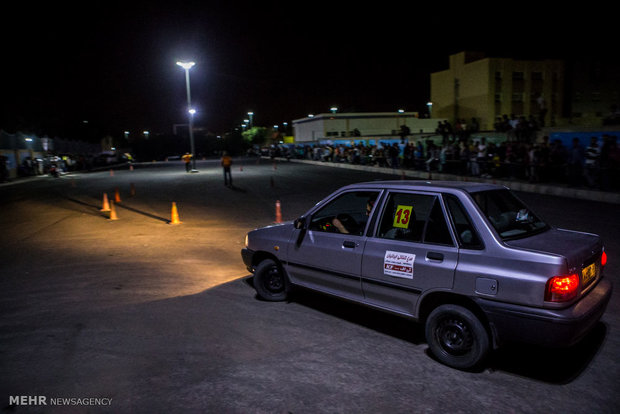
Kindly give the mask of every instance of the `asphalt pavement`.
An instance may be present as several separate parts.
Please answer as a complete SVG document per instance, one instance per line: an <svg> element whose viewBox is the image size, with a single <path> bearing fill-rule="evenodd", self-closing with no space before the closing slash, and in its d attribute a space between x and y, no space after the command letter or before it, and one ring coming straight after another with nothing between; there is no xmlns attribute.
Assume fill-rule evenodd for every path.
<svg viewBox="0 0 620 414"><path fill-rule="evenodd" d="M601 323L582 343L565 351L513 345L494 353L481 372L462 372L442 365L429 356L421 327L410 321L305 291L297 292L291 301L271 304L257 299L240 255L246 231L275 222L275 202L280 201L283 220L292 220L343 184L378 179L400 179L399 175L254 159L235 159L232 188L225 187L218 161L197 161L198 173L186 173L181 162L145 164L120 170L67 174L60 178L42 177L0 187L0 405L1 412L82 413L418 413L423 412L484 413L615 413L619 404L620 300L615 293ZM619 208L618 204L524 192L518 194L552 225L602 234L609 257L606 275L618 285L620 240ZM110 213L101 211L104 193L114 202L118 188L119 201L114 203L118 219L110 221ZM20 405L18 396L43 397L46 404ZM173 224L172 203L177 207L180 224Z"/></svg>

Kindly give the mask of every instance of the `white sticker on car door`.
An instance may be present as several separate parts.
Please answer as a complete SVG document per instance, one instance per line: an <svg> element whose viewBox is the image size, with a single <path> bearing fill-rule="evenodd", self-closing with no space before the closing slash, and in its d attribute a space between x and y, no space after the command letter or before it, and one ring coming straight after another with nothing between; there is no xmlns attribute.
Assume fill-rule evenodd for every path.
<svg viewBox="0 0 620 414"><path fill-rule="evenodd" d="M411 279L413 278L415 254L391 251L386 251L384 259L384 274L390 276Z"/></svg>

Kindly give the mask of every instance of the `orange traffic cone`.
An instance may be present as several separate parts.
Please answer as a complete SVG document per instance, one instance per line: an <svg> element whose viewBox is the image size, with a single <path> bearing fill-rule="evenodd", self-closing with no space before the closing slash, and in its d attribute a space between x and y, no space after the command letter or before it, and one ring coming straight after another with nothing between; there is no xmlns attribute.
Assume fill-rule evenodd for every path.
<svg viewBox="0 0 620 414"><path fill-rule="evenodd" d="M100 211L105 212L109 212L110 210L107 193L104 193L103 196L103 204L101 209L100 210Z"/></svg>
<svg viewBox="0 0 620 414"><path fill-rule="evenodd" d="M121 201L121 200L118 188L116 188L115 191L115 200L113 200L117 203L120 203Z"/></svg>
<svg viewBox="0 0 620 414"><path fill-rule="evenodd" d="M118 220L114 203L114 201L111 201L110 204L110 220Z"/></svg>
<svg viewBox="0 0 620 414"><path fill-rule="evenodd" d="M179 219L179 217L177 207L175 202L172 202L171 220L169 224L180 224L181 222Z"/></svg>
<svg viewBox="0 0 620 414"><path fill-rule="evenodd" d="M279 200L276 203L276 223L281 223L282 221L281 208L281 204Z"/></svg>

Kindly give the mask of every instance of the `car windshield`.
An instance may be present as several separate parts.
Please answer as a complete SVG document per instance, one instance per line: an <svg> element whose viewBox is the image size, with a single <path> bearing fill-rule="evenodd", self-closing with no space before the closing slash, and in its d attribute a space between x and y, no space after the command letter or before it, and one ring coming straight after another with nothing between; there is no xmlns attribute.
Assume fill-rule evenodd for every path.
<svg viewBox="0 0 620 414"><path fill-rule="evenodd" d="M508 190L493 190L491 191L484 191L471 194L476 203L503 240L507 240L527 237L541 232L546 230L550 227L541 220L526 206Z"/></svg>

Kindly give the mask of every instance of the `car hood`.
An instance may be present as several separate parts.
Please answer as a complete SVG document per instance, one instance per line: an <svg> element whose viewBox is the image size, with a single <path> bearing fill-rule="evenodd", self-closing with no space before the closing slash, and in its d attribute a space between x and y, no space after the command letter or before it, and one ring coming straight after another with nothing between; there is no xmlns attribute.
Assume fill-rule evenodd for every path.
<svg viewBox="0 0 620 414"><path fill-rule="evenodd" d="M552 229L530 237L504 242L510 247L547 253L562 256L566 258L569 272L573 269L580 271L584 264L591 262L600 256L602 249L602 241L598 235L587 233L561 229L552 228Z"/></svg>
<svg viewBox="0 0 620 414"><path fill-rule="evenodd" d="M289 221L290 222L279 223L253 230L248 233L249 248L255 250L259 250L263 249L272 250L274 245L284 246L288 241L293 230L293 222Z"/></svg>

